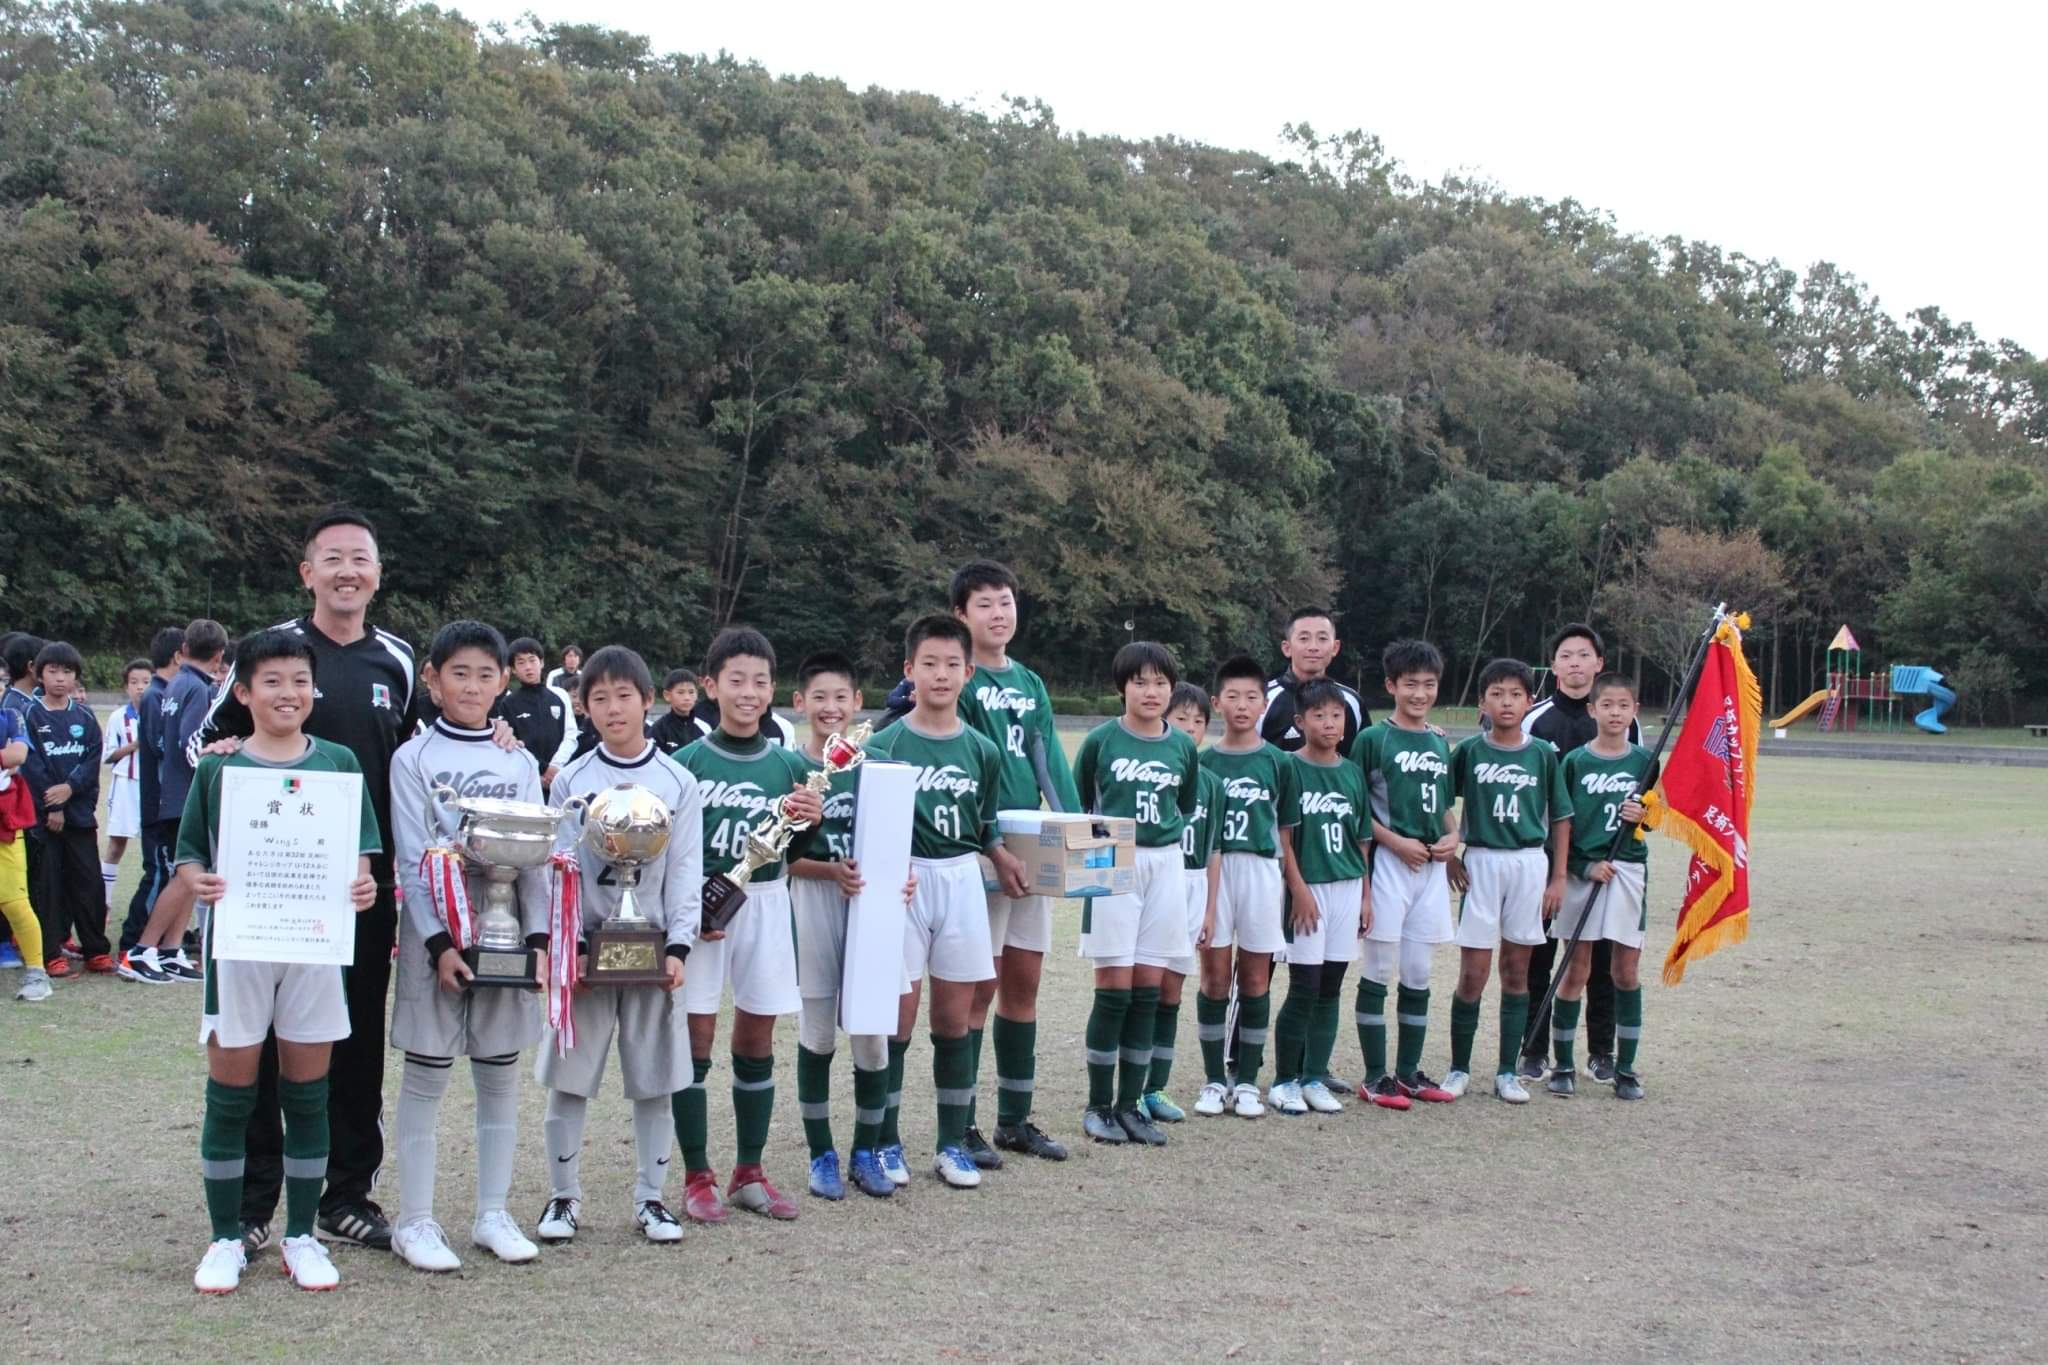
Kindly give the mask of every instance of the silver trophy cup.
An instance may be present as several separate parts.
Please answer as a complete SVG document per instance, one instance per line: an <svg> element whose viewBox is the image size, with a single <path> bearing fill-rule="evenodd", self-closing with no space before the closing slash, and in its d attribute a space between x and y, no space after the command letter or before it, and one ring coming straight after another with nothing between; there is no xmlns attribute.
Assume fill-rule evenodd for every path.
<svg viewBox="0 0 2048 1365"><path fill-rule="evenodd" d="M486 878L484 904L477 916L475 942L463 951L464 959L473 974L471 986L537 989L535 951L527 946L515 909L514 887L520 872L545 864L554 850L560 823L583 810L583 798L575 798L564 808L493 798L463 798L447 784L436 784L430 795L429 827L438 828L441 809L456 814L458 825L452 842L467 861L482 870Z"/></svg>

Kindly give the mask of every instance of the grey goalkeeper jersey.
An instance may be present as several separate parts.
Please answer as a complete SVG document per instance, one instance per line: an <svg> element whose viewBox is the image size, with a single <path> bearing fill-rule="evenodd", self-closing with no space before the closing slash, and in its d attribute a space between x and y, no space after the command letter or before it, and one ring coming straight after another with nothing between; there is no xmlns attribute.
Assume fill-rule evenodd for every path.
<svg viewBox="0 0 2048 1365"><path fill-rule="evenodd" d="M696 781L648 740L639 757L622 761L601 745L570 761L555 775L549 803L560 807L573 796L593 797L612 787L629 783L650 789L672 813L669 838L662 855L642 868L634 897L638 913L665 932L666 944L687 949L697 940L701 916L703 857L702 805ZM562 826L563 847L574 849L582 870L581 901L584 934L598 927L616 911L622 890L616 874L581 841L582 823L573 818Z"/></svg>
<svg viewBox="0 0 2048 1365"><path fill-rule="evenodd" d="M507 751L496 747L490 730L465 730L441 717L400 746L391 760L390 806L397 878L402 910L423 941L446 931L420 867L427 848L450 842L460 822L454 812L437 806L429 824L429 794L437 784L453 788L459 797L488 798L544 804L536 759L523 748ZM544 866L521 872L516 885L517 914L524 934L547 933L548 873ZM482 871L466 863L465 885L474 914L482 911L487 880Z"/></svg>

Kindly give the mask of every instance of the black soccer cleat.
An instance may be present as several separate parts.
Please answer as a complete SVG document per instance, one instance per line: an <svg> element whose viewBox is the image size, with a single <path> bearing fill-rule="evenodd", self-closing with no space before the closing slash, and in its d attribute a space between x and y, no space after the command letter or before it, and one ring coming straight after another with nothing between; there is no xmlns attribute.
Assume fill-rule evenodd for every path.
<svg viewBox="0 0 2048 1365"><path fill-rule="evenodd" d="M245 1257L251 1258L272 1244L273 1237L272 1223L243 1220L241 1236Z"/></svg>
<svg viewBox="0 0 2048 1365"><path fill-rule="evenodd" d="M1092 1106L1084 1109L1083 1122L1084 1134L1094 1141L1109 1144L1125 1144L1131 1139L1108 1106L1096 1107Z"/></svg>
<svg viewBox="0 0 2048 1365"><path fill-rule="evenodd" d="M1115 1118L1132 1141L1144 1145L1157 1147L1166 1145L1168 1139L1141 1107L1132 1106L1116 1110Z"/></svg>
<svg viewBox="0 0 2048 1365"><path fill-rule="evenodd" d="M1588 1056L1587 1071L1590 1079L1598 1083L1607 1084L1614 1083L1618 1074L1615 1059L1610 1055L1595 1053Z"/></svg>
<svg viewBox="0 0 2048 1365"><path fill-rule="evenodd" d="M1038 1127L1027 1120L1012 1124L999 1123L994 1131L994 1145L1000 1149L1033 1156L1052 1161L1064 1161L1069 1155L1064 1145L1045 1134Z"/></svg>
<svg viewBox="0 0 2048 1365"><path fill-rule="evenodd" d="M1638 1075L1631 1073L1617 1071L1615 1075L1615 1091L1617 1100L1641 1100L1646 1097Z"/></svg>
<svg viewBox="0 0 2048 1365"><path fill-rule="evenodd" d="M1568 1067L1551 1071L1546 1087L1551 1094L1566 1098L1572 1097L1575 1093L1576 1072Z"/></svg>
<svg viewBox="0 0 2048 1365"><path fill-rule="evenodd" d="M336 1207L333 1211L321 1213L316 1224L318 1233L328 1240L343 1242L376 1250L391 1250L392 1228L378 1205L368 1199Z"/></svg>
<svg viewBox="0 0 2048 1365"><path fill-rule="evenodd" d="M1003 1161L999 1153L991 1147L977 1127L968 1127L962 1145L969 1157L978 1169L992 1171L1002 1169Z"/></svg>
<svg viewBox="0 0 2048 1365"><path fill-rule="evenodd" d="M1542 1080L1547 1071L1546 1056L1524 1054L1520 1057L1515 1073L1519 1078L1527 1081Z"/></svg>

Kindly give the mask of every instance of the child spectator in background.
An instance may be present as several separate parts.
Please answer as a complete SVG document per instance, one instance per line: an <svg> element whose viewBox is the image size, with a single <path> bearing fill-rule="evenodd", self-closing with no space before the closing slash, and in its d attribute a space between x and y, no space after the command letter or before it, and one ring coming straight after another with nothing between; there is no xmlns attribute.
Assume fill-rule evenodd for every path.
<svg viewBox="0 0 2048 1365"><path fill-rule="evenodd" d="M29 734L26 772L40 823L33 837L39 841L42 883L37 907L42 923L46 969L53 978L72 975L60 945L75 932L87 971L112 973L115 969L105 932L106 910L104 886L94 875L102 734L93 712L76 699L84 660L69 643L53 642L39 650L34 669L43 690L23 716Z"/></svg>
<svg viewBox="0 0 2048 1365"><path fill-rule="evenodd" d="M130 840L138 838L141 831L139 789L139 701L153 674L148 659L139 658L130 660L123 672L124 702L109 719L104 732L104 762L109 774L109 806L101 869L106 903L111 912L119 868Z"/></svg>

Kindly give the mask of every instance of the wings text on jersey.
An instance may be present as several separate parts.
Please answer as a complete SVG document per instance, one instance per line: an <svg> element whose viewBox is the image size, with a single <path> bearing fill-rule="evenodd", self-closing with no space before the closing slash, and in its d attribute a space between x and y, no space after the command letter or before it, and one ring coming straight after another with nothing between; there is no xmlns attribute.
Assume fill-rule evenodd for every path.
<svg viewBox="0 0 2048 1365"><path fill-rule="evenodd" d="M521 789L518 783L504 779L502 774L483 770L472 773L444 772L434 774L433 781L438 785L445 785L454 788L460 798L490 798L510 800L519 800Z"/></svg>
<svg viewBox="0 0 2048 1365"><path fill-rule="evenodd" d="M1225 782L1224 789L1226 795L1231 801L1244 803L1271 802L1275 794L1252 777L1234 777Z"/></svg>
<svg viewBox="0 0 2048 1365"><path fill-rule="evenodd" d="M1638 786L1635 777L1626 773L1586 773L1581 776L1580 781L1583 788L1589 795L1633 794Z"/></svg>
<svg viewBox="0 0 2048 1365"><path fill-rule="evenodd" d="M734 783L720 780L699 782L699 791L705 807L721 809L735 808L754 813L765 812L773 799L766 795L758 784L751 782Z"/></svg>
<svg viewBox="0 0 2048 1365"><path fill-rule="evenodd" d="M1303 815L1347 817L1353 814L1354 808L1349 798L1338 792L1304 792L1301 797L1301 811Z"/></svg>
<svg viewBox="0 0 2048 1365"><path fill-rule="evenodd" d="M1034 712L1038 705L1036 698L1018 689L1000 685L988 684L975 689L974 698L984 710L995 712L1004 712L1020 716Z"/></svg>
<svg viewBox="0 0 2048 1365"><path fill-rule="evenodd" d="M1110 772L1113 780L1120 782L1147 783L1160 788L1179 786L1182 780L1180 771L1156 760L1119 757L1110 762Z"/></svg>
<svg viewBox="0 0 2048 1365"><path fill-rule="evenodd" d="M957 797L978 794L979 782L957 765L949 764L936 768L928 766L920 767L916 786L917 792L942 791Z"/></svg>
<svg viewBox="0 0 2048 1365"><path fill-rule="evenodd" d="M1396 766L1405 774L1423 773L1436 777L1448 776L1448 766L1441 756L1430 750L1405 750L1395 756Z"/></svg>
<svg viewBox="0 0 2048 1365"><path fill-rule="evenodd" d="M1506 785L1517 790L1536 786L1539 780L1538 776L1516 765L1495 763L1480 763L1473 770L1474 779L1481 784L1494 785Z"/></svg>

